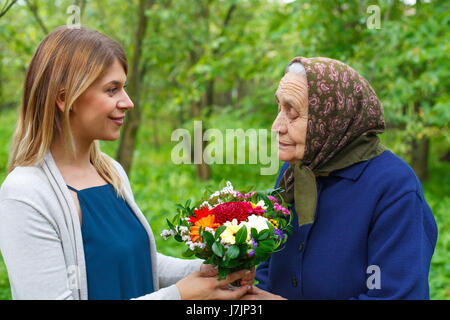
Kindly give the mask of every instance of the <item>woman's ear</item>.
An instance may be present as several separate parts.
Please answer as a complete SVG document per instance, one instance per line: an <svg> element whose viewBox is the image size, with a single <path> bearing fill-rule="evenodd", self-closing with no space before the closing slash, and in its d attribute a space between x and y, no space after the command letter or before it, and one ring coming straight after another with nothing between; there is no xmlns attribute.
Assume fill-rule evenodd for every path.
<svg viewBox="0 0 450 320"><path fill-rule="evenodd" d="M60 90L56 98L56 104L59 110L63 113L64 113L65 107L65 93L63 89L61 90Z"/></svg>

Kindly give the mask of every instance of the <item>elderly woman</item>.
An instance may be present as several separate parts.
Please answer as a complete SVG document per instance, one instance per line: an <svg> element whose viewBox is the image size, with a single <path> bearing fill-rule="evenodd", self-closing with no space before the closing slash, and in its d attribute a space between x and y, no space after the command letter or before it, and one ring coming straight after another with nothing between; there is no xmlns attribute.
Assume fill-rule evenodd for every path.
<svg viewBox="0 0 450 320"><path fill-rule="evenodd" d="M311 58L297 57L291 61L280 83L275 95L278 105L278 114L271 128L279 133L279 159L285 161L275 185L284 189L283 196L291 206L294 228L283 250L273 255L269 261L258 266L256 279L260 282L245 299L429 299L428 275L430 263L437 239L437 227L432 213L424 197L420 182L408 164L381 145L377 136L385 128L382 106L370 84L349 66L341 62L327 58Z"/></svg>

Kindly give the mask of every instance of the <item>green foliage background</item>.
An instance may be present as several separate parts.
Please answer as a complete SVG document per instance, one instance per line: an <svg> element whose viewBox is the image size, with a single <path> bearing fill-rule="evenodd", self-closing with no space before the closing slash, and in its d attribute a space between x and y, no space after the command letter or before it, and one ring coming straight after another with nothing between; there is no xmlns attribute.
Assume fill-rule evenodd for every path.
<svg viewBox="0 0 450 320"><path fill-rule="evenodd" d="M143 63L147 71L143 80L140 101L144 107L142 124L139 130L132 169L129 176L137 203L146 216L156 236L158 250L164 254L181 257L182 245L172 241L165 241L158 235L166 227L165 218L174 214L175 203L183 203L190 198L194 201L200 198L205 187L215 189L223 179L229 180L236 186L254 185L258 189L272 188L277 177L260 175L260 165L211 165L211 180L204 182L197 179L195 165L175 165L171 159L171 151L176 143L170 140L172 131L177 128L192 129L194 120L202 120L204 126L221 130L243 128L269 129L276 113L274 92L289 60L298 55L331 57L349 64L369 80L383 104L388 128L380 138L387 147L411 164L411 141L424 138L430 139L429 180L423 182L425 196L435 216L439 231L438 240L430 271L430 293L432 299L450 299L450 223L448 217L450 210L450 164L440 158L450 151L449 44L449 4L445 1L429 1L408 5L401 1L336 1L332 0L310 1L243 0L239 1L211 0L183 1L156 0L146 12L150 22L144 44ZM45 35L29 8L20 0L0 20L0 182L5 178L10 143L20 102L25 71L37 46ZM81 22L85 26L101 31L120 42L127 52L131 64L134 34L136 28L138 1L99 0L86 2ZM68 6L82 1L40 1L33 1L48 30L66 23L69 16L66 12ZM0 299L11 299L7 271L0 256ZM371 3L380 7L380 29L369 29L366 22L370 14L366 10ZM118 146L116 142L102 143L102 150L114 157ZM214 84L214 100L212 104L203 104L212 79ZM228 24L224 27L224 19L231 6L236 6ZM197 103L203 105L200 115L193 116L192 106Z"/></svg>

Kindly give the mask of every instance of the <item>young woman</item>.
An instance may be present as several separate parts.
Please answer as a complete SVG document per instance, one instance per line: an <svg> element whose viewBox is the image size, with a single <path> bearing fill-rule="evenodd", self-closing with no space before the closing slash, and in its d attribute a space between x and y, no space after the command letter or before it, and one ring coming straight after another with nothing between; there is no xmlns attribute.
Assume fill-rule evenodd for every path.
<svg viewBox="0 0 450 320"><path fill-rule="evenodd" d="M10 154L8 175L0 190L0 249L8 271L13 299L236 299L245 294L255 275L247 271L237 272L218 282L216 277L217 271L198 260L184 260L165 256L156 252L155 242L150 226L135 202L128 178L120 164L100 151L97 140L118 140L126 112L134 106L124 89L128 68L126 56L118 43L99 32L85 28L73 29L63 26L48 34L35 52L26 74L22 104ZM242 287L234 291L226 289L228 284L241 278Z"/></svg>

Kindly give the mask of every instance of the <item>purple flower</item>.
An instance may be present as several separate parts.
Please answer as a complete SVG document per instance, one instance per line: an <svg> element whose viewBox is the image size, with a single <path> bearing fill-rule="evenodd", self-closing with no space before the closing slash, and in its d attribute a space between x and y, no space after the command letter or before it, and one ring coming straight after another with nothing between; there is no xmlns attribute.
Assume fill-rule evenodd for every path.
<svg viewBox="0 0 450 320"><path fill-rule="evenodd" d="M255 241L253 237L251 237L252 243L253 248L257 248L258 247L258 243Z"/></svg>
<svg viewBox="0 0 450 320"><path fill-rule="evenodd" d="M285 238L285 235L283 231L279 229L275 228L274 231L274 235L277 235L281 241L282 240Z"/></svg>
<svg viewBox="0 0 450 320"><path fill-rule="evenodd" d="M256 251L255 248L259 247L258 246L258 244L253 237L251 237L252 243L252 248L254 248L250 251L248 251L248 255L251 256L253 256L254 255Z"/></svg>
<svg viewBox="0 0 450 320"><path fill-rule="evenodd" d="M267 198L273 202L277 202L277 199L274 197L270 195L268 195Z"/></svg>

